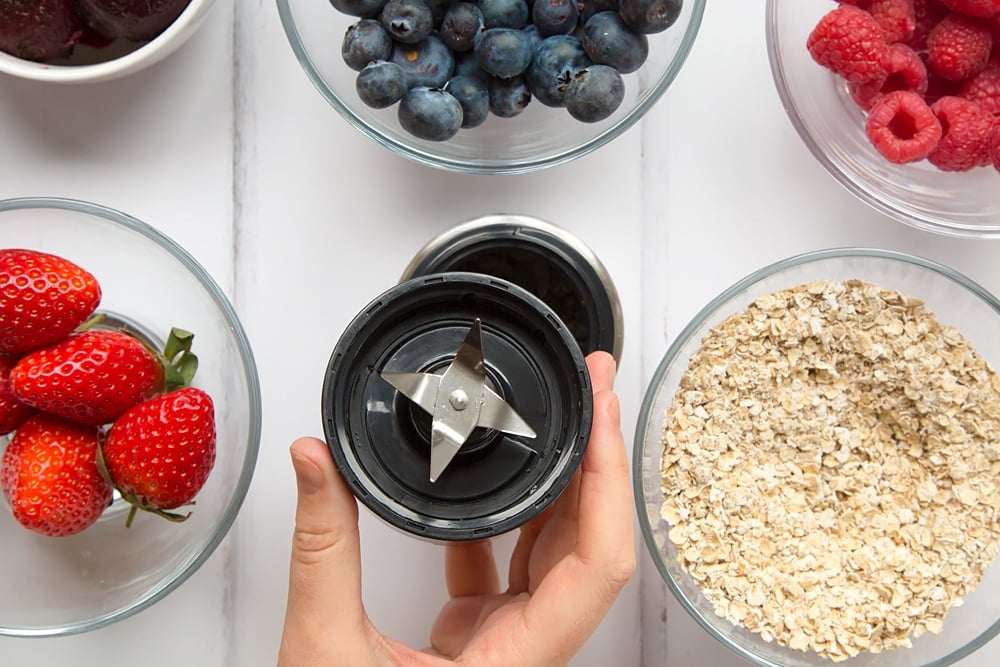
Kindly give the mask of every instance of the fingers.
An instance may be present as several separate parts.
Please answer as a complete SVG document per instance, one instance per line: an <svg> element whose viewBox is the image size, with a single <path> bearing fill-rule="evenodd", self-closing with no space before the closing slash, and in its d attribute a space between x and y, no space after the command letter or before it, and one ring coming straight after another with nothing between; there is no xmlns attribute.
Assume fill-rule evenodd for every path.
<svg viewBox="0 0 1000 667"><path fill-rule="evenodd" d="M512 600L507 595L489 595L454 598L445 604L433 625L430 636L431 647L437 654L450 658L458 657L474 637L487 619L496 611Z"/></svg>
<svg viewBox="0 0 1000 667"><path fill-rule="evenodd" d="M592 389L595 395L601 392L613 390L614 381L617 369L614 357L606 352L600 351L596 351L586 357L586 361L591 379Z"/></svg>
<svg viewBox="0 0 1000 667"><path fill-rule="evenodd" d="M492 543L488 541L450 543L445 548L445 571L448 593L451 598L473 596L492 595L500 592L499 576L492 549Z"/></svg>
<svg viewBox="0 0 1000 667"><path fill-rule="evenodd" d="M551 516L551 508L549 508L520 528L518 538L511 556L508 574L508 593L517 594L529 591L529 569L532 553L538 537Z"/></svg>
<svg viewBox="0 0 1000 667"><path fill-rule="evenodd" d="M361 630L366 624L361 598L361 570L357 503L334 466L326 444L316 438L301 438L292 444L290 452L297 483L297 505L291 557L289 587L280 664L317 664L324 658L321 645L344 649L344 642L357 642L365 635Z"/></svg>
<svg viewBox="0 0 1000 667"><path fill-rule="evenodd" d="M635 569L635 552L633 530L632 497L627 456L620 421L620 405L612 389L615 368L613 358L603 353L594 353L587 359L594 389L594 416L589 444L581 466L578 534L573 552L554 566L538 587L525 611L526 621L539 642L533 650L555 662L568 659L580 648L600 622ZM566 619L563 623L552 623L557 618Z"/></svg>
<svg viewBox="0 0 1000 667"><path fill-rule="evenodd" d="M581 559L607 565L616 564L630 571L634 569L633 500L626 446L621 427L620 406L618 398L613 391L614 363L605 359L596 359L590 363L594 379L594 417L589 445L583 460L579 504L579 537L576 552Z"/></svg>

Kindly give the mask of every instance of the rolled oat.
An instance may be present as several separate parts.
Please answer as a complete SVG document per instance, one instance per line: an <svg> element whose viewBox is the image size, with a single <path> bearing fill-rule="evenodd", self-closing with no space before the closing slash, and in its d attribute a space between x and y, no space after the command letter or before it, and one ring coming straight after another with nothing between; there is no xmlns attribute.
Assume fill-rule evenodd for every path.
<svg viewBox="0 0 1000 667"><path fill-rule="evenodd" d="M666 416L661 473L664 498L662 512L681 563L720 615L770 641L840 661L857 654L908 646L924 632L941 633L945 614L975 587L997 554L1000 525L1000 379L956 328L940 323L921 301L860 280L814 282L761 297L710 331L692 357Z"/></svg>

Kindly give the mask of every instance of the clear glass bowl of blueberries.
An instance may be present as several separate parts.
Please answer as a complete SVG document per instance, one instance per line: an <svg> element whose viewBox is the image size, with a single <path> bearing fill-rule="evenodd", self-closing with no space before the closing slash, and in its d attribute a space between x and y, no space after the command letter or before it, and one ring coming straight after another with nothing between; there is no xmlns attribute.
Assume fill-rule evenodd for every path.
<svg viewBox="0 0 1000 667"><path fill-rule="evenodd" d="M280 18L294 52L315 87L345 119L382 146L422 164L464 173L522 173L560 164L593 151L627 130L663 95L680 70L698 33L706 0L327 0L277 0Z"/></svg>

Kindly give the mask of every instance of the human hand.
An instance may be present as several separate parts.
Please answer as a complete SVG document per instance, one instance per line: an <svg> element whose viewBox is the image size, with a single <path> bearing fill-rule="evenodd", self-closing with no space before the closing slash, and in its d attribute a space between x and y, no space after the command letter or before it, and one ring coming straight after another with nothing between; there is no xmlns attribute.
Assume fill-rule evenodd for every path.
<svg viewBox="0 0 1000 667"><path fill-rule="evenodd" d="M449 543L446 548L445 570L449 597L431 631L431 649L420 651L381 634L366 615L361 598L361 565L357 502L337 472L324 442L314 438L301 438L290 446L298 486L298 502L292 550L288 599L278 667L305 667L333 665L445 667L456 663L482 667L551 667L568 664L600 623L635 569L631 489L618 400L612 389L616 365L609 354L598 351L586 357L594 392L594 416L590 439L580 470L560 497L541 515L522 526L510 563L507 589L502 591L490 541Z"/></svg>

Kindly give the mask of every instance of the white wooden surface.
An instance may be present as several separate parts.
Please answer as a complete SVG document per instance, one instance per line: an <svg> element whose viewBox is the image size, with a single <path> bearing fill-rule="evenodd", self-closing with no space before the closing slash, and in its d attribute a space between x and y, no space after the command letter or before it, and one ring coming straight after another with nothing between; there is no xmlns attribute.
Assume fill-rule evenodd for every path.
<svg viewBox="0 0 1000 667"><path fill-rule="evenodd" d="M0 198L34 195L78 197L118 208L160 228L191 252L230 294L254 347L263 388L263 442L251 491L229 538L200 571L166 599L136 616L86 635L40 640L0 638L0 666L96 665L139 658L146 667L260 667L274 665L284 608L295 489L286 447L299 434L321 435L318 403L323 370L340 331L362 306L396 281L412 254L442 230L479 215L502 212L530 214L564 226L597 251L616 283L625 311L626 343L618 384L627 439L631 436L644 387L670 340L709 298L762 264L802 251L837 245L876 245L910 251L952 265L994 291L1000 291L995 244L945 238L907 228L867 210L824 173L795 135L773 91L765 52L762 2L711 2L689 62L666 97L640 125L585 159L537 174L511 177L461 176L415 165L381 149L344 122L315 92L290 52L272 0L220 1L200 31L181 50L139 75L88 87L54 87L0 77ZM708 637L669 599L644 556L642 569L573 665L732 666L743 664ZM362 512L364 595L369 614L385 633L424 646L432 617L444 597L441 547L406 538ZM1000 640L960 664L985 667L1000 663Z"/></svg>

